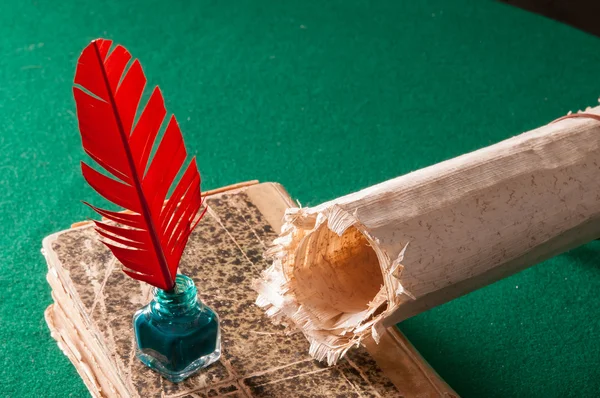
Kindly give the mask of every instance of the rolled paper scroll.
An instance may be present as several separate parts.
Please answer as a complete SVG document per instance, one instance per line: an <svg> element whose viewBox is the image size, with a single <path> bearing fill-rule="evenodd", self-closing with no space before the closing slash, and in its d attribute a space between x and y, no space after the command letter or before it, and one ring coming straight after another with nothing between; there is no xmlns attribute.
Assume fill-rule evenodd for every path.
<svg viewBox="0 0 600 398"><path fill-rule="evenodd" d="M437 164L310 208L291 208L286 211L281 233L268 253L273 263L254 284L259 293L257 302L273 320L302 331L311 343L310 353L316 358L333 364L351 347L370 335L376 340L383 329L416 314L465 294L600 236L600 122L589 117L564 119L465 155ZM587 112L593 115L600 114L599 106Z"/></svg>

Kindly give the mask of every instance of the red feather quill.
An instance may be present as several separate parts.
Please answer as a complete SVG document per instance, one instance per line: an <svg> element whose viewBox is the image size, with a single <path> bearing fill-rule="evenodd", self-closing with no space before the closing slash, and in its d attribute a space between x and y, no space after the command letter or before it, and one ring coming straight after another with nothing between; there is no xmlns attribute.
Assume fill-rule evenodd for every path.
<svg viewBox="0 0 600 398"><path fill-rule="evenodd" d="M204 213L194 221L201 206L200 176L193 158L175 187L169 200L165 203L166 196L187 157L182 135L174 116L170 117L163 136L152 159L150 155L161 126L165 120L166 110L160 88L155 87L147 103L134 123L146 81L141 65L137 59L130 63L132 56L125 48L119 45L109 52L112 42L103 38L91 42L83 51L79 59L74 80L74 93L82 142L85 152L112 177L106 176L82 162L82 173L89 185L105 198L131 212L115 212L88 205L105 218L117 222L121 226L95 221L98 233L104 238L103 242L123 265L123 271L129 276L165 290L172 289L181 256L191 232Z"/></svg>

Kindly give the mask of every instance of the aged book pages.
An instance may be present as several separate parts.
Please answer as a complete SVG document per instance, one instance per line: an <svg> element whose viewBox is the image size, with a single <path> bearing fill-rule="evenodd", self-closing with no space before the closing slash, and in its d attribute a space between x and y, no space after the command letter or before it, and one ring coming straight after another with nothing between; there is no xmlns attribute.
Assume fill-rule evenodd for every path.
<svg viewBox="0 0 600 398"><path fill-rule="evenodd" d="M91 225L86 223L72 229L52 235L44 240L44 249L49 267L48 277L55 303L46 310L46 319L54 337L63 351L73 363L94 397L195 397L218 396L244 397L347 396L363 397L436 396L453 396L453 392L431 369L408 342L397 331L389 330L381 346L368 347L377 354L375 360L363 346L352 351L333 368L312 360L308 353L309 345L302 333L286 334L283 326L275 326L254 303L257 295L250 284L268 265L262 255L280 228L283 212L294 204L279 185L269 183L248 186L213 194L207 198L208 212L190 239L180 266L181 271L195 279L201 299L216 310L221 318L223 353L221 361L182 383L170 383L142 365L134 356L134 339L131 324L132 313L151 299L149 286L126 277L119 269L119 265L111 254L99 241Z"/></svg>
<svg viewBox="0 0 600 398"><path fill-rule="evenodd" d="M369 336L377 339L385 328L437 305L441 304L592 240L600 236L600 189L598 174L600 167L600 123L597 119L600 107L595 107L585 116L560 120L471 153L416 171L314 207L287 209L281 235L271 251L272 265L256 283L261 294L257 302L273 319L300 327L311 343L311 355L333 364L353 345Z"/></svg>

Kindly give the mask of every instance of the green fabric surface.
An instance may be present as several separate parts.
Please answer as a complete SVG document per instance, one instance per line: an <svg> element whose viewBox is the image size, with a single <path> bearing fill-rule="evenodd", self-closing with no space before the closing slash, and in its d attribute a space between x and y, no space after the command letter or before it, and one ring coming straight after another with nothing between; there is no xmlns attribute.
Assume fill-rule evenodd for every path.
<svg viewBox="0 0 600 398"><path fill-rule="evenodd" d="M78 52L94 37L107 37L124 45L142 62L150 83L161 85L169 111L177 115L190 153L197 155L205 190L249 179L281 182L304 206L315 204L488 145L543 124L572 110L595 104L600 93L600 39L500 3L463 0L378 1L294 1L242 0L233 2L199 1L4 1L0 13L0 215L0 396L60 397L88 395L75 370L50 337L42 315L51 298L45 278L46 266L40 251L42 237L93 215L79 200L100 201L79 175L79 161L85 158L81 148L71 87ZM401 323L400 328L446 381L464 397L576 397L600 395L600 327L598 319L600 304L600 243L592 243Z"/></svg>

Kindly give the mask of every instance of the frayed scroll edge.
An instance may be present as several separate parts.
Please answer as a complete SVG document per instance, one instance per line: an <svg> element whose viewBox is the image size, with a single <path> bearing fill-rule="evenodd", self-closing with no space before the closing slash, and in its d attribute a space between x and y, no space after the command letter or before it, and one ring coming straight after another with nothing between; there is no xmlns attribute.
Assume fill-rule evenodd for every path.
<svg viewBox="0 0 600 398"><path fill-rule="evenodd" d="M286 326L288 332L301 331L310 343L309 355L320 361L327 361L328 366L334 365L351 347L359 345L362 340L370 336L377 342L385 330L383 320L403 303L414 298L401 284L402 263L408 242L393 261L377 240L360 221L357 208L352 213L335 204L318 213L310 212L310 209L291 208L286 211L280 235L266 252L265 257L272 261L272 265L262 273L261 278L253 281L253 287L259 294L256 303L274 323ZM296 253L304 240L321 227L326 222L327 228L340 236L350 227L354 226L363 234L377 255L384 283L378 294L368 303L366 310L355 314L340 314L343 321L332 325L325 325L296 299L290 286L293 282L293 270ZM375 313L385 305L385 310Z"/></svg>

